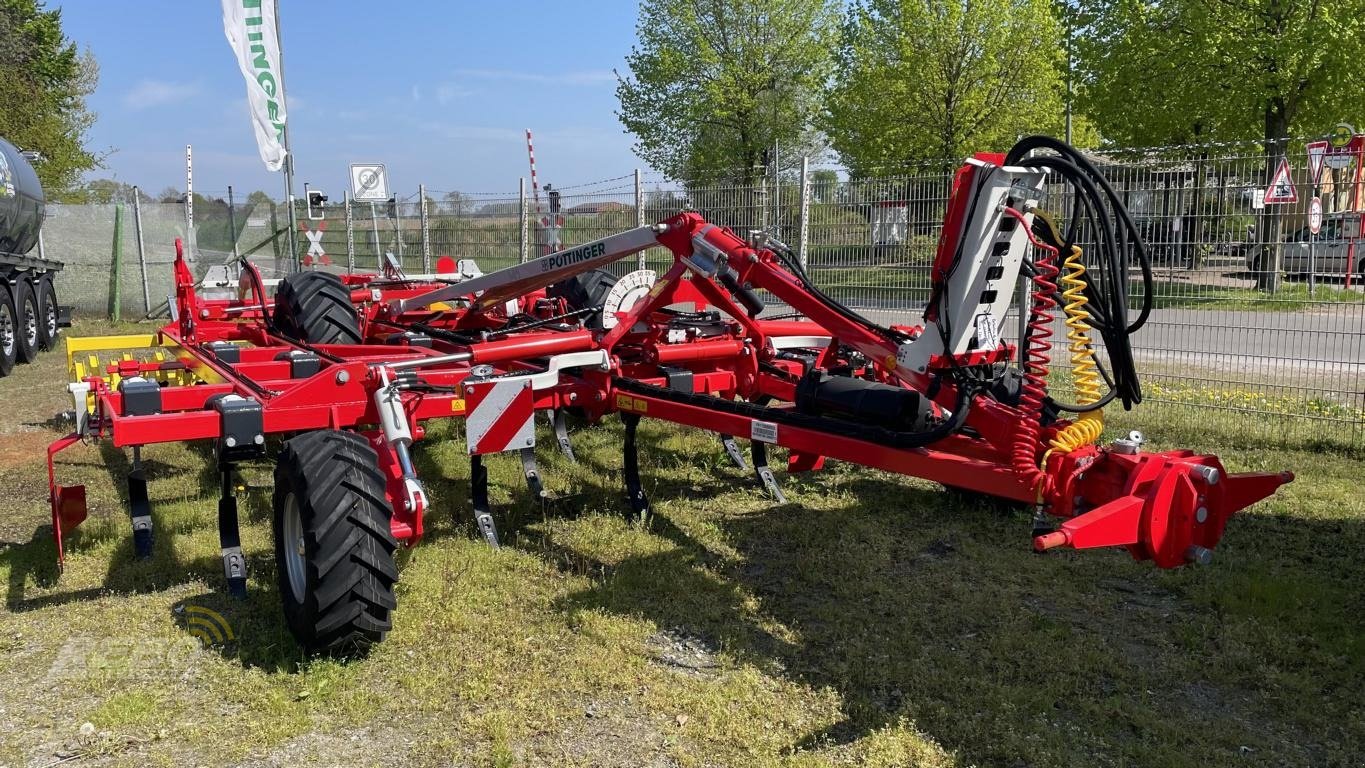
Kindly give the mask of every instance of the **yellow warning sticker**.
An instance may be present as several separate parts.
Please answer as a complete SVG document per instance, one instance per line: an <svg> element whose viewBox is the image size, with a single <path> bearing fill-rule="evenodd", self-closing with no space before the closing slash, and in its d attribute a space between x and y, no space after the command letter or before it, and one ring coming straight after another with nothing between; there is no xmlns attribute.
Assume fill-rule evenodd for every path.
<svg viewBox="0 0 1365 768"><path fill-rule="evenodd" d="M452 411L454 413L463 413L466 409L466 401L462 398L456 398L451 401Z"/></svg>
<svg viewBox="0 0 1365 768"><path fill-rule="evenodd" d="M616 396L616 407L620 410L642 413L647 412L647 401L635 398L629 395L618 393Z"/></svg>

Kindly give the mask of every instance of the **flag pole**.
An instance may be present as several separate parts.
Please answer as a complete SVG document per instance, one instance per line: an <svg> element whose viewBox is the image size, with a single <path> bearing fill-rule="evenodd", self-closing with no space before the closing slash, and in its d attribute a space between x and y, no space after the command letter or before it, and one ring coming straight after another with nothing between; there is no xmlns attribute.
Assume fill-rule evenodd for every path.
<svg viewBox="0 0 1365 768"><path fill-rule="evenodd" d="M289 119L287 116L282 131L282 139L286 155L284 169L289 228L288 239L290 249L289 266L293 271L299 271L297 239L298 224L294 202L293 180L294 172L293 155L289 138ZM279 0L275 0L275 9L274 18L279 60L279 88L280 100L284 104L286 117L289 113L285 93L285 82L283 56L283 47L280 26Z"/></svg>

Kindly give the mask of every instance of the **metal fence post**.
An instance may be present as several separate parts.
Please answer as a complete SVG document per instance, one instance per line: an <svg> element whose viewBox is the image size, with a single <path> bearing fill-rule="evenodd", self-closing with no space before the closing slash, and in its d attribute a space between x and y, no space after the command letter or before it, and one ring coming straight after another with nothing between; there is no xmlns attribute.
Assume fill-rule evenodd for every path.
<svg viewBox="0 0 1365 768"><path fill-rule="evenodd" d="M348 190L343 192L343 201L345 220L347 259L347 269L348 273L354 272L356 260L355 245L354 218L351 199Z"/></svg>
<svg viewBox="0 0 1365 768"><path fill-rule="evenodd" d="M121 321L121 289L123 217L124 207L122 203L116 203L114 211L114 221L113 236L111 282L109 309L109 316L112 321L117 322Z"/></svg>
<svg viewBox="0 0 1365 768"><path fill-rule="evenodd" d="M133 204L135 232L142 289L144 300L144 311L149 314L151 313L150 297L146 264L144 238L140 205L140 188L133 186Z"/></svg>
<svg viewBox="0 0 1365 768"><path fill-rule="evenodd" d="M426 192L424 184L419 184L420 212L421 238L421 245L423 269L423 274L431 274L431 247L429 221L429 215Z"/></svg>
<svg viewBox="0 0 1365 768"><path fill-rule="evenodd" d="M369 202L371 214L373 241L377 269L383 274L384 268L384 261L381 250L379 231L377 220L377 212L375 202Z"/></svg>
<svg viewBox="0 0 1365 768"><path fill-rule="evenodd" d="M634 170L634 198L636 214L636 227L643 227L646 220L644 206L644 200L641 171L638 168ZM638 269L644 269L646 266L646 256L643 250L638 257Z"/></svg>
<svg viewBox="0 0 1365 768"><path fill-rule="evenodd" d="M526 181L523 176L519 181L519 202L518 206L519 226L519 262L526 262L528 258L528 226L529 222L526 193Z"/></svg>
<svg viewBox="0 0 1365 768"><path fill-rule="evenodd" d="M238 259L238 241L235 219L235 204L232 185L228 185L227 190L229 231L231 243L231 252L234 260Z"/></svg>
<svg viewBox="0 0 1365 768"><path fill-rule="evenodd" d="M798 247L797 251L799 264L804 271L808 267L808 257L809 213L810 208L811 188L809 170L809 156L803 156L801 163L799 226Z"/></svg>
<svg viewBox="0 0 1365 768"><path fill-rule="evenodd" d="M397 258L402 265L404 258L404 251L402 227L402 221L400 209L401 204L395 196L392 201L393 204L391 209L393 230L396 243Z"/></svg>

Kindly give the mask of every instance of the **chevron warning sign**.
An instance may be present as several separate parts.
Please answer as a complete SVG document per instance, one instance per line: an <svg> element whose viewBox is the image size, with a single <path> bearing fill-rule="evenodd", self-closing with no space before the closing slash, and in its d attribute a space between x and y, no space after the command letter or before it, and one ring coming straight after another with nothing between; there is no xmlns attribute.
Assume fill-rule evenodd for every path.
<svg viewBox="0 0 1365 768"><path fill-rule="evenodd" d="M529 379L490 380L465 384L467 449L470 455L488 454L534 446L534 394Z"/></svg>

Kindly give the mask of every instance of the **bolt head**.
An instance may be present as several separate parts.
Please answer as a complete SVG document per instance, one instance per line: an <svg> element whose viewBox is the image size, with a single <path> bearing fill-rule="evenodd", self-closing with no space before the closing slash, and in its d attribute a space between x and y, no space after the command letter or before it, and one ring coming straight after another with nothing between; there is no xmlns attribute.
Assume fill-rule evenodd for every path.
<svg viewBox="0 0 1365 768"><path fill-rule="evenodd" d="M1196 511L1195 516L1196 522L1202 524L1206 522L1208 518L1208 508L1200 506Z"/></svg>
<svg viewBox="0 0 1365 768"><path fill-rule="evenodd" d="M253 442L257 445L263 445L264 441L264 434L258 434L254 437Z"/></svg>
<svg viewBox="0 0 1365 768"><path fill-rule="evenodd" d="M1186 560L1191 563L1199 565L1209 565L1212 560L1212 550L1195 544L1187 548L1185 554Z"/></svg>
<svg viewBox="0 0 1365 768"><path fill-rule="evenodd" d="M350 380L349 372L345 370L341 370L335 375L335 380L338 385L345 385Z"/></svg>
<svg viewBox="0 0 1365 768"><path fill-rule="evenodd" d="M570 392L568 396L569 402L576 402L578 398L578 392Z"/></svg>
<svg viewBox="0 0 1365 768"><path fill-rule="evenodd" d="M224 441L225 445L230 448L237 446L237 441L235 437L231 436L227 436Z"/></svg>

